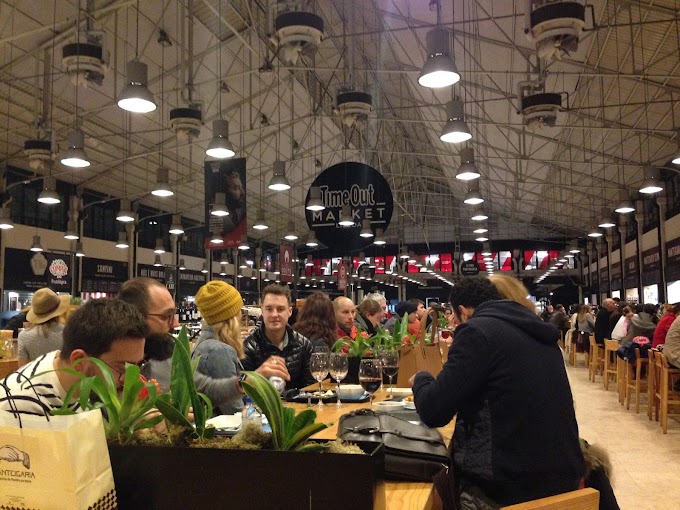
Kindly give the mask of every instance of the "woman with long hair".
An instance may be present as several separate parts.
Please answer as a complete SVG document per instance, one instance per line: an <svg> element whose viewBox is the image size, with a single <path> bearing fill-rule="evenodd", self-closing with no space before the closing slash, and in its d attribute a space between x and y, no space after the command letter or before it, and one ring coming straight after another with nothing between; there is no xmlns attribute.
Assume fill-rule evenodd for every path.
<svg viewBox="0 0 680 510"><path fill-rule="evenodd" d="M615 325L612 331L611 339L621 341L627 334L630 325L630 321L634 314L633 309L629 306L624 304L621 308L620 316Z"/></svg>
<svg viewBox="0 0 680 510"><path fill-rule="evenodd" d="M514 301L524 306L535 314L536 312L536 305L528 298L529 292L521 282L515 278L500 274L495 274L488 277L503 298Z"/></svg>
<svg viewBox="0 0 680 510"><path fill-rule="evenodd" d="M306 337L312 342L313 346L327 346L331 349L337 338L336 333L337 325L332 300L325 294L320 292L316 292L307 297L298 315L298 319L293 327L294 330Z"/></svg>
<svg viewBox="0 0 680 510"><path fill-rule="evenodd" d="M241 359L245 356L241 334L241 310L243 306L243 301L239 292L232 286L223 281L210 281L199 289L195 299L196 306L203 320L203 327L192 353L192 359L199 358L197 370L205 375L216 379L233 377L242 370ZM239 411L244 407L241 397L236 397L231 401L214 410L214 415L231 414ZM212 399L212 395L208 391L207 396Z"/></svg>
<svg viewBox="0 0 680 510"><path fill-rule="evenodd" d="M377 301L370 298L365 298L357 308L357 313L355 319L355 326L360 327L371 336L375 334L377 326L380 325L380 321L383 314L383 310L381 304Z"/></svg>

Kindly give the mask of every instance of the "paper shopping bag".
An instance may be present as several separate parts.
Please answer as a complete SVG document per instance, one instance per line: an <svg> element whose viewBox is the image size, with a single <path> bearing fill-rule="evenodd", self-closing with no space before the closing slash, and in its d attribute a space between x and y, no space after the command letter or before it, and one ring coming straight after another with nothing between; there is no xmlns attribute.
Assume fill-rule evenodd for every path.
<svg viewBox="0 0 680 510"><path fill-rule="evenodd" d="M397 379L397 386L402 387L408 387L410 377L420 371L426 371L436 377L442 368L442 357L438 343L434 344L426 344L404 345L397 348L400 352L399 369Z"/></svg>
<svg viewBox="0 0 680 510"><path fill-rule="evenodd" d="M117 506L114 483L101 413L94 411L65 416L39 416L22 415L20 421L10 412L0 411L0 508L11 509L61 510L66 509L81 510L114 510Z"/></svg>

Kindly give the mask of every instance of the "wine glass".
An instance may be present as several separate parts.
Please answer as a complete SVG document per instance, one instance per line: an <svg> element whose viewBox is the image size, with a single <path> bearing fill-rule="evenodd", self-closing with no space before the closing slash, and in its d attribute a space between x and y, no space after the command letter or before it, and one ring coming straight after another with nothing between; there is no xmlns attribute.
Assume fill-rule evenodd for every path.
<svg viewBox="0 0 680 510"><path fill-rule="evenodd" d="M367 358L362 360L361 358L359 370L359 382L362 387L370 396L370 401L371 409L373 406L373 395L380 387L382 381L381 364L380 360L376 358Z"/></svg>
<svg viewBox="0 0 680 510"><path fill-rule="evenodd" d="M319 384L319 394L318 407L324 407L322 393L322 382L329 373L329 357L327 353L319 352L314 352L311 354L310 365L310 371L313 377Z"/></svg>
<svg viewBox="0 0 680 510"><path fill-rule="evenodd" d="M388 376L389 380L390 388L390 394L389 399L393 398L393 377L397 374L399 361L399 356L398 351L394 350L385 350L381 352L381 362L383 373Z"/></svg>
<svg viewBox="0 0 680 510"><path fill-rule="evenodd" d="M345 353L335 352L330 354L330 376L337 381L337 389L336 393L337 397L336 408L344 407L341 402L339 394L340 382L347 376L348 370L348 358Z"/></svg>

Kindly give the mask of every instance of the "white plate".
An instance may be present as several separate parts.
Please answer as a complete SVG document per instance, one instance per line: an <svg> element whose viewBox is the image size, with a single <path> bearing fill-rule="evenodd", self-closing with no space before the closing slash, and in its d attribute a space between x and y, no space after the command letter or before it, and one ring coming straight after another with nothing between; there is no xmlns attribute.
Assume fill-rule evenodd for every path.
<svg viewBox="0 0 680 510"><path fill-rule="evenodd" d="M410 388L400 388L396 387L392 389L388 388L387 391L388 393L392 392L394 396L403 397L409 396L412 395L412 389Z"/></svg>
<svg viewBox="0 0 680 510"><path fill-rule="evenodd" d="M376 410L381 411L387 411L396 409L403 408L405 403L402 401L395 401L387 400L385 401L374 402L373 406Z"/></svg>
<svg viewBox="0 0 680 510"><path fill-rule="evenodd" d="M404 402L404 407L405 409L414 410L416 409L415 404L414 402L410 402L406 401L408 402Z"/></svg>
<svg viewBox="0 0 680 510"><path fill-rule="evenodd" d="M205 421L207 425L213 425L217 429L237 430L241 425L242 419L242 415L238 413L231 415L220 415Z"/></svg>

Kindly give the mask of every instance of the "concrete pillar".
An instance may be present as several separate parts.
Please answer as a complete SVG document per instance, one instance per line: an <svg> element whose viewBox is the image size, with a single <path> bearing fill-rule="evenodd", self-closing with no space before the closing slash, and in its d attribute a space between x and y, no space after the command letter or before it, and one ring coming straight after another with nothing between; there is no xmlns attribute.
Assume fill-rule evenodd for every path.
<svg viewBox="0 0 680 510"><path fill-rule="evenodd" d="M643 225L644 217L643 210L644 206L643 201L639 200L635 203L636 207L635 216L637 231L637 237L636 241L638 265L638 303L643 303L642 273L642 248L641 244L643 235Z"/></svg>
<svg viewBox="0 0 680 510"><path fill-rule="evenodd" d="M667 299L667 285L666 272L667 254L666 245L667 237L665 223L666 219L667 197L664 190L657 198L657 204L659 208L659 221L658 234L660 257L660 262L661 266L660 270L659 295L659 303L664 303Z"/></svg>

